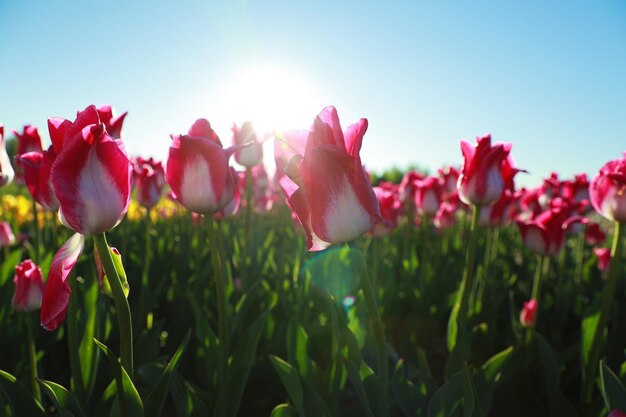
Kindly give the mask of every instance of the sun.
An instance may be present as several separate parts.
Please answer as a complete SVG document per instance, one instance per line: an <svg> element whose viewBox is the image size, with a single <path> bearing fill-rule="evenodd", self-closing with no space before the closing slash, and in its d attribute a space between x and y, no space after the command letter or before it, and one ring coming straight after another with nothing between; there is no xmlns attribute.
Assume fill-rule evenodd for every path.
<svg viewBox="0 0 626 417"><path fill-rule="evenodd" d="M296 71L284 67L271 65L256 65L235 73L223 81L214 96L216 106L211 113L211 118L218 123L215 127L223 132L231 127L233 122L239 124L245 121L252 121L256 132L260 138L269 132L294 129L309 129L315 117L326 104L320 98L316 86L304 76ZM273 160L273 149L270 142L264 148L265 162Z"/></svg>

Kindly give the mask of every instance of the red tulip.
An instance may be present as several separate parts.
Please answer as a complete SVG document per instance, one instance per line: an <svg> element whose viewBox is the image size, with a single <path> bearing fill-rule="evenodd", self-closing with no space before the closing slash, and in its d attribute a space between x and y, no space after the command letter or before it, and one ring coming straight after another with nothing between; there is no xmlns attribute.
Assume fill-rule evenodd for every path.
<svg viewBox="0 0 626 417"><path fill-rule="evenodd" d="M416 183L415 198L415 203L418 210L421 214L432 217L436 214L442 198L443 190L440 182L437 177L428 177L423 180L418 180Z"/></svg>
<svg viewBox="0 0 626 417"><path fill-rule="evenodd" d="M564 181L562 184L562 194L563 198L572 200L576 202L581 202L589 199L589 182L585 173L578 175L576 175L573 181Z"/></svg>
<svg viewBox="0 0 626 417"><path fill-rule="evenodd" d="M162 163L151 158L145 159L141 157L137 157L133 165L134 169L134 177L137 190L136 197L140 205L149 209L157 203L162 193L165 182L165 175Z"/></svg>
<svg viewBox="0 0 626 417"><path fill-rule="evenodd" d="M406 204L407 202L412 205L415 203L415 195L417 188L417 182L422 180L426 177L420 173L413 170L406 173L403 178L399 186L399 191L401 202Z"/></svg>
<svg viewBox="0 0 626 417"><path fill-rule="evenodd" d="M597 266L600 271L607 272L609 268L611 259L611 252L609 248L594 248L593 252L596 257L598 261Z"/></svg>
<svg viewBox="0 0 626 417"><path fill-rule="evenodd" d="M76 233L60 248L53 258L44 290L41 308L40 317L41 325L47 330L55 330L65 319L71 291L70 287L67 281L68 276L75 265L84 247L84 238L81 234Z"/></svg>
<svg viewBox="0 0 626 417"><path fill-rule="evenodd" d="M591 245L595 245L602 244L606 239L606 233L602 229L598 223L589 223L586 228L585 233L585 239L587 243Z"/></svg>
<svg viewBox="0 0 626 417"><path fill-rule="evenodd" d="M29 259L16 266L16 273L13 280L15 287L15 292L12 300L12 304L15 310L26 312L30 312L39 309L41 305L44 286L42 273L41 269Z"/></svg>
<svg viewBox="0 0 626 417"><path fill-rule="evenodd" d="M173 135L166 167L166 178L177 200L190 211L205 214L213 213L220 210L229 204L234 197L237 180L234 170L229 167L228 162L230 157L236 149L234 148L223 149L221 142L206 119L198 119L190 129L188 135Z"/></svg>
<svg viewBox="0 0 626 417"><path fill-rule="evenodd" d="M121 140L115 140L107 133L95 107L91 105L78 113L76 119L73 123L50 118L49 124L53 146L58 155L52 167L52 180L55 192L60 204L59 215L64 223L76 231L84 235L95 235L106 231L114 227L120 222L127 210L130 200L132 167Z"/></svg>
<svg viewBox="0 0 626 417"><path fill-rule="evenodd" d="M606 218L613 221L620 222L626 222L626 151L623 157L609 162L604 165L592 180L589 189L591 202L596 211Z"/></svg>
<svg viewBox="0 0 626 417"><path fill-rule="evenodd" d="M26 125L23 129L23 133L19 134L16 130L12 130L18 141L17 150L15 156L15 179L20 184L24 184L23 169L21 162L17 158L21 155L30 152L42 152L43 148L41 139L37 128L32 125Z"/></svg>
<svg viewBox="0 0 626 417"><path fill-rule="evenodd" d="M626 417L626 413L620 410L616 409L615 409L611 411L607 417Z"/></svg>
<svg viewBox="0 0 626 417"><path fill-rule="evenodd" d="M262 143L258 139L253 127L252 122L246 121L240 126L233 124L232 130L233 132L233 145L239 147L234 156L237 163L243 166L250 168L257 165L261 162L263 155Z"/></svg>
<svg viewBox="0 0 626 417"><path fill-rule="evenodd" d="M491 145L491 136L478 137L476 146L465 140L461 140L461 147L464 158L464 164L457 185L461 200L467 204L482 206L490 205L499 199L503 192L506 185L504 175L510 176L510 170L506 161L511 148L511 143Z"/></svg>
<svg viewBox="0 0 626 417"><path fill-rule="evenodd" d="M452 166L448 166L448 167L438 170L440 181L443 187L443 188L446 193L453 193L457 191L457 184L458 178L460 174L458 169Z"/></svg>
<svg viewBox="0 0 626 417"><path fill-rule="evenodd" d="M362 165L359 154L363 137L367 129L367 119L361 119L343 133L336 110L333 106L324 109L315 120L307 137L298 132L285 133L284 141L276 142L277 166L289 161L280 180L280 184L287 197L288 204L296 214L307 235L307 246L309 250L322 250L331 244L351 241L371 229L381 218L378 202L370 181ZM303 147L305 152L299 153Z"/></svg>
<svg viewBox="0 0 626 417"><path fill-rule="evenodd" d="M389 235L397 226L399 218L402 213L402 203L400 202L399 195L398 186L387 182L381 182L378 187L373 188L379 204L382 220L374 226L371 232L374 237L381 237Z"/></svg>
<svg viewBox="0 0 626 417"><path fill-rule="evenodd" d="M0 122L0 187L8 184L12 182L15 175L11 162L6 150L6 146L4 134L4 127Z"/></svg>
<svg viewBox="0 0 626 417"><path fill-rule="evenodd" d="M536 319L537 303L535 299L532 299L527 302L525 302L522 309L520 313L520 321L523 327L534 327Z"/></svg>
<svg viewBox="0 0 626 417"><path fill-rule="evenodd" d="M59 206L59 201L56 196L51 180L51 172L52 166L56 158L56 153L52 145L47 151L39 152L30 152L17 156L24 170L24 179L27 187L34 200L42 206L45 210L52 211L58 210Z"/></svg>
<svg viewBox="0 0 626 417"><path fill-rule="evenodd" d="M452 226L456 223L456 216L457 206L448 202L443 202L440 206L434 218L434 224L437 229L440 230L446 229Z"/></svg>
<svg viewBox="0 0 626 417"><path fill-rule="evenodd" d="M4 247L11 246L16 243L16 239L14 234L9 223L3 220L0 224L0 247Z"/></svg>
<svg viewBox="0 0 626 417"><path fill-rule="evenodd" d="M543 255L553 255L559 252L563 246L565 237L565 232L570 226L576 222L583 221L582 218L575 216L570 216L571 210L564 207L554 207L546 210L538 216L532 219L523 221L518 220L518 224L524 243L530 251Z"/></svg>
<svg viewBox="0 0 626 417"><path fill-rule="evenodd" d="M113 116L113 108L109 105L101 105L97 110L99 116L102 123L105 127L107 132L112 138L117 139L121 139L121 131L124 120L128 112L126 112L118 116Z"/></svg>
<svg viewBox="0 0 626 417"><path fill-rule="evenodd" d="M511 190L505 190L500 198L493 204L482 208L480 215L480 224L483 226L500 227L509 224L513 218L515 212L517 197Z"/></svg>

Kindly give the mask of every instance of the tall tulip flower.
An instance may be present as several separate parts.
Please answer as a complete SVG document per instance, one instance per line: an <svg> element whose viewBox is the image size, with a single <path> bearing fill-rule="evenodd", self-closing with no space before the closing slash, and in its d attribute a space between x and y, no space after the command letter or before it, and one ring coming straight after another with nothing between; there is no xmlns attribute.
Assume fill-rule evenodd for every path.
<svg viewBox="0 0 626 417"><path fill-rule="evenodd" d="M177 200L190 211L202 214L208 214L216 212L225 207L234 197L237 180L235 170L229 167L229 158L234 153L235 148L224 149L218 137L206 119L198 119L189 130L188 135L173 135L165 172L166 178Z"/></svg>
<svg viewBox="0 0 626 417"><path fill-rule="evenodd" d="M0 187L4 186L12 182L15 174L8 155L6 150L6 146L4 134L4 127L0 122Z"/></svg>
<svg viewBox="0 0 626 417"><path fill-rule="evenodd" d="M15 309L19 311L30 312L39 309L41 305L44 285L42 272L40 268L29 259L16 266L16 272L13 281L15 285L15 292L12 300L12 304Z"/></svg>
<svg viewBox="0 0 626 417"><path fill-rule="evenodd" d="M96 248L101 257L112 291L119 323L121 363L132 378L133 372L132 343L132 327L129 307L104 234L119 223L128 209L131 191L132 167L123 144L109 135L96 107L92 105L79 112L74 122L56 118L50 119L48 124L54 150L57 154L51 172L53 187L60 204L59 216L64 224L77 232L61 248L54 256L44 291L40 320L43 327L53 331L65 318L71 290L67 280L84 246L84 235L93 236Z"/></svg>
<svg viewBox="0 0 626 417"><path fill-rule="evenodd" d="M595 329L592 345L589 352L582 392L582 398L583 402L589 402L592 397L594 383L602 348L606 338L605 333L620 267L623 243L626 226L626 151L621 158L611 161L605 164L591 181L589 188L589 194L591 202L596 211L607 219L614 221L615 226L606 283L603 294L599 315Z"/></svg>
<svg viewBox="0 0 626 417"><path fill-rule="evenodd" d="M279 181L287 197L287 203L296 214L306 233L308 249L314 251L326 248L332 244L352 241L372 228L381 218L379 204L369 179L362 165L359 154L363 138L368 126L367 119L361 119L355 124L342 131L336 109L332 106L324 109L316 118L310 131L305 135L300 132L285 132L284 139L275 141L275 151L278 166L282 163L277 160L282 159L288 161L284 174Z"/></svg>
<svg viewBox="0 0 626 417"><path fill-rule="evenodd" d="M511 143L491 145L491 134L478 138L475 146L465 140L461 140L461 147L464 159L464 163L457 184L461 200L467 204L482 206L487 206L498 200L505 188L505 181L504 174L506 166L506 160L511 148Z"/></svg>
<svg viewBox="0 0 626 417"><path fill-rule="evenodd" d="M141 157L136 157L134 164L134 175L137 192L136 197L140 205L149 209L157 203L163 191L163 187L165 183L165 175L162 163L151 158L145 159Z"/></svg>
<svg viewBox="0 0 626 417"><path fill-rule="evenodd" d="M17 139L18 143L16 154L15 169L16 181L21 184L24 183L22 163L17 158L21 155L30 152L42 152L43 148L42 141L36 126L30 125L25 125L22 134L15 130L13 132Z"/></svg>

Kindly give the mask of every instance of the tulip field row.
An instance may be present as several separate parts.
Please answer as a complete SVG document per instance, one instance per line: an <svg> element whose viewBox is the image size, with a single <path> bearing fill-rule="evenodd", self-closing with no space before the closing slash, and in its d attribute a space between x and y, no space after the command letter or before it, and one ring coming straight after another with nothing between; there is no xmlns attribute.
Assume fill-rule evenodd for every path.
<svg viewBox="0 0 626 417"><path fill-rule="evenodd" d="M31 124L11 134L0 128L0 417L273 416L447 417L452 416L626 416L626 249L626 153L592 172L561 179L556 171L535 188L516 187L515 176L524 175L524 161L514 162L512 144L493 142L490 135L459 143L458 164L429 173L410 170L397 179L388 174L369 175L359 157L368 126L367 118L343 128L334 106L322 110L308 129L257 134L249 121L232 127L232 146L225 146L206 119L197 119L187 133L173 134L167 161L127 155L122 127L127 113L117 116L109 105L79 110L75 119L50 117L47 128L51 145L45 149L39 129ZM264 167L263 141L273 140L275 167Z"/></svg>

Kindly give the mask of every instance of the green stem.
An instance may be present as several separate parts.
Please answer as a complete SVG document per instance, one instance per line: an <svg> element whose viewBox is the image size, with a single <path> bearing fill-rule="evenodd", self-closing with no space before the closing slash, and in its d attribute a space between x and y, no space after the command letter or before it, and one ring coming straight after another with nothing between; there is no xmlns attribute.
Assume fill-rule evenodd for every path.
<svg viewBox="0 0 626 417"><path fill-rule="evenodd" d="M79 351L79 341L77 331L77 316L78 312L77 303L77 291L75 274L72 273L68 278L69 285L74 296L69 298L68 312L67 316L68 320L66 327L68 336L68 345L69 351L70 367L72 378L73 390L80 402L85 400L84 386L81 369Z"/></svg>
<svg viewBox="0 0 626 417"><path fill-rule="evenodd" d="M473 206L470 234L470 238L467 251L466 262L466 268L459 292L459 296L458 307L456 306L458 310L458 319L460 323L464 323L467 319L469 306L468 308L469 297L473 286L475 257L477 242L478 230L481 206Z"/></svg>
<svg viewBox="0 0 626 417"><path fill-rule="evenodd" d="M34 222L34 231L35 235L34 244L34 260L33 258L34 263L38 265L40 261L40 254L41 236L41 232L38 221L38 214L37 203L33 198L32 203L32 207Z"/></svg>
<svg viewBox="0 0 626 417"><path fill-rule="evenodd" d="M584 253L585 232L581 232L578 236L577 244L576 249L576 257L575 274L574 278L577 284L578 283L582 282L583 257ZM563 276L563 274L560 275Z"/></svg>
<svg viewBox="0 0 626 417"><path fill-rule="evenodd" d="M535 329L537 322L541 305L540 300L540 294L544 271L548 266L550 257L543 255L538 255L537 259L537 263L533 282L533 286L531 295L531 299L535 300L537 304L537 309L534 320L535 320L534 325L527 328L526 339L526 344L530 345L534 337Z"/></svg>
<svg viewBox="0 0 626 417"><path fill-rule="evenodd" d="M229 338L226 305L226 284L225 280L224 267L221 261L226 258L220 246L218 234L220 232L219 225L214 223L210 216L207 216L211 254L216 292L218 311L219 353L220 355L218 367L218 381L219 389L218 394L217 417L224 417L228 415L228 379Z"/></svg>
<svg viewBox="0 0 626 417"><path fill-rule="evenodd" d="M249 288L252 284L252 278L253 264L252 260L254 255L253 253L252 238L252 213L253 209L252 194L252 170L250 167L246 167L246 180L245 199L246 203L245 212L245 221L244 225L245 229L245 239L243 256L244 268L244 277L243 275L244 288Z"/></svg>
<svg viewBox="0 0 626 417"><path fill-rule="evenodd" d="M378 413L378 417L386 417L388 414L387 400L388 384L388 358L386 341L383 324L376 300L376 293L371 283L365 262L361 251L356 245L352 245L356 260L356 264L361 285L375 339L377 354L377 367L379 382L379 400L378 404L379 408Z"/></svg>
<svg viewBox="0 0 626 417"><path fill-rule="evenodd" d="M118 319L120 344L120 351L121 363L132 380L134 376L133 351L132 321L130 308L123 289L123 285L116 270L108 244L104 233L93 236L96 248L100 256L104 270L110 285Z"/></svg>
<svg viewBox="0 0 626 417"><path fill-rule="evenodd" d="M623 238L626 227L626 223L622 223L616 222L611 253L611 260L602 299L598 322L593 337L583 382L582 397L583 404L591 402L598 364L603 347L606 341L605 330L608 320L611 304L614 297L617 276L619 275Z"/></svg>
<svg viewBox="0 0 626 417"><path fill-rule="evenodd" d="M27 345L29 362L31 385L33 394L35 398L38 402L41 402L41 393L39 385L37 381L38 377L37 361L36 354L36 349L34 337L34 330L33 332L34 325L31 313L25 313L24 316L25 316L27 336Z"/></svg>

